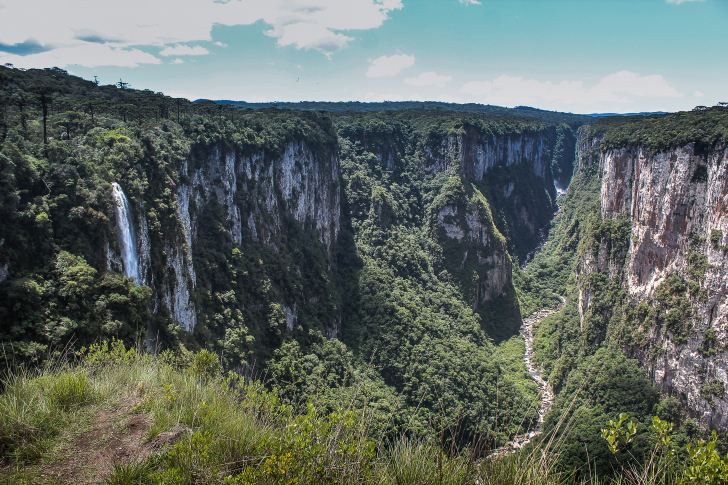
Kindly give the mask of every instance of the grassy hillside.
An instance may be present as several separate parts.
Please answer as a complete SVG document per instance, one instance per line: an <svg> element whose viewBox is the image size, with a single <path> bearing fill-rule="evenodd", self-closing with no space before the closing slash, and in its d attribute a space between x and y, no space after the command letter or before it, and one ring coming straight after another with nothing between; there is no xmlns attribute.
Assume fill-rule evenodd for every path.
<svg viewBox="0 0 728 485"><path fill-rule="evenodd" d="M125 348L119 341L92 346L70 360L57 361L38 371L15 371L4 375L0 397L0 455L3 459L0 481L22 484L104 483L118 485L149 484L373 484L422 485L491 483L548 485L622 483L721 483L728 466L709 446L694 445L692 458L679 458L669 440L668 422L654 421L652 435L656 441L648 467L622 470L614 479L605 480L585 470L558 471L555 464L562 448L579 433L565 422L567 439L544 441L539 447L498 458L484 458L488 450L478 441L462 447L446 444L437 435L424 439L382 435L373 418L377 403L365 399L362 406L356 404L361 387L331 408L310 402L298 407L287 404L276 391L268 391L259 383L231 373L221 375L219 357L206 351L177 360L168 352L153 356ZM604 425L614 444L616 458L625 447L625 433L633 424L620 421Z"/></svg>

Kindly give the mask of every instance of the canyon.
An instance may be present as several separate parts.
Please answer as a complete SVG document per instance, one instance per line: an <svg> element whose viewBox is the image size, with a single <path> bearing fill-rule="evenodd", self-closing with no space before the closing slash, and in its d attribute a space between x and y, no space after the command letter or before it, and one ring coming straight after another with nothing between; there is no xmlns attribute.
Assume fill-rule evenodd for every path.
<svg viewBox="0 0 728 485"><path fill-rule="evenodd" d="M0 228L0 336L19 361L33 363L68 344L80 348L115 339L185 362L203 350L215 353L221 366L249 380L266 374L266 384L290 404L315 399L328 409L345 400L360 410L373 409L377 432L428 435L436 422L459 447L479 440L487 450L532 447L555 432L555 424L581 384L592 381L594 396L580 396L580 436L609 464L600 428L626 408L641 423L668 408L679 430L728 430L726 355L728 306L726 280L728 181L724 107L678 114L592 120L559 113L535 119L515 110L494 114L422 109L333 113L270 109L252 110L218 107L213 117L202 104L190 103L184 116L122 120L114 110L81 118L76 133L64 129L62 113L51 119L49 147L45 146L36 122L24 133L20 111L11 108L0 159L3 224ZM66 75L81 88L58 96L63 101L109 94ZM580 442L563 455L578 467L588 461ZM10 72L19 79L39 75L31 70Z"/></svg>

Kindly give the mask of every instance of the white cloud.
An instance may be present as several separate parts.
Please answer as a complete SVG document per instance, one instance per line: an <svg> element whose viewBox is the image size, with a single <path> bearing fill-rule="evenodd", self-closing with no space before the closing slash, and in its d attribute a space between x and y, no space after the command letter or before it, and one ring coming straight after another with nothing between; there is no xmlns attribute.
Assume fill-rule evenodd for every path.
<svg viewBox="0 0 728 485"><path fill-rule="evenodd" d="M695 97L701 98L705 96L705 94L703 92L699 91L695 91L693 94L694 98Z"/></svg>
<svg viewBox="0 0 728 485"><path fill-rule="evenodd" d="M185 62L182 59L178 58L177 58L173 60L175 61L170 62L173 64L182 64Z"/></svg>
<svg viewBox="0 0 728 485"><path fill-rule="evenodd" d="M462 3L467 5L471 4L480 5L481 3L480 1L474 0L459 0L461 4Z"/></svg>
<svg viewBox="0 0 728 485"><path fill-rule="evenodd" d="M554 102L575 105L588 105L602 102L632 104L635 97L648 97L677 98L682 96L659 75L642 76L628 71L621 71L605 77L592 87L586 88L581 81L563 81L557 84L503 75L491 81L477 82L469 82L459 90L463 93L479 96L482 102L509 106L530 104L542 102Z"/></svg>
<svg viewBox="0 0 728 485"><path fill-rule="evenodd" d="M701 2L705 0L666 0L667 2L668 3L673 4L677 4L677 5L681 4L685 2L698 1L700 1Z"/></svg>
<svg viewBox="0 0 728 485"><path fill-rule="evenodd" d="M161 51L159 55L166 56L195 55L206 55L210 53L206 48L199 46L190 47L190 46L176 44L173 48L172 46L168 46Z"/></svg>
<svg viewBox="0 0 728 485"><path fill-rule="evenodd" d="M225 44L219 41L212 43L217 46L223 47L227 47L227 44Z"/></svg>
<svg viewBox="0 0 728 485"><path fill-rule="evenodd" d="M415 57L411 55L398 54L391 56L382 56L373 60L369 59L370 65L366 75L367 77L376 78L396 75L405 69L412 66L415 61Z"/></svg>
<svg viewBox="0 0 728 485"><path fill-rule="evenodd" d="M54 53L55 65L59 67L75 63L78 56L75 51L83 52L90 45L103 45L116 47L149 46L160 47L202 41L212 42L211 31L214 24L229 26L248 25L261 21L270 26L266 34L277 39L278 46L294 46L299 49L316 49L328 55L346 46L353 38L349 34L354 31L378 28L387 19L389 12L403 8L401 0L307 0L305 5L288 0L133 0L122 2L115 0L63 0L0 0L0 43L12 46L23 45L33 46L35 50L17 58L16 66L31 67L47 59L37 48L44 48ZM9 63L12 56L0 52L0 61ZM139 63L147 62L140 58Z"/></svg>
<svg viewBox="0 0 728 485"><path fill-rule="evenodd" d="M431 86L444 87L446 83L452 80L452 76L445 76L439 75L434 72L422 72L418 77L410 78L403 79L403 83L415 86Z"/></svg>
<svg viewBox="0 0 728 485"><path fill-rule="evenodd" d="M141 64L161 64L161 60L150 54L137 49L128 49L98 44L82 44L77 46L62 47L37 54L27 56L11 55L0 55L0 64L11 63L17 67L30 68L45 68L51 66L61 67L71 65L78 65L91 68L102 66L137 67Z"/></svg>

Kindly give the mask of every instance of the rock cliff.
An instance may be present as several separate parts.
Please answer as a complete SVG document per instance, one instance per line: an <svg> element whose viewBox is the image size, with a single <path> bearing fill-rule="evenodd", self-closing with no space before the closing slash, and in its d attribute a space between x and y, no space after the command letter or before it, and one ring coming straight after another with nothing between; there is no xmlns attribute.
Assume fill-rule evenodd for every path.
<svg viewBox="0 0 728 485"><path fill-rule="evenodd" d="M572 167L569 156L574 150L574 138L566 138L566 149L556 147L564 144L564 138L558 136L559 132L554 126L539 131L505 134L493 134L481 132L473 128L463 129L460 133L448 135L438 140L430 140L424 148L426 162L425 170L429 172L440 172L453 168L468 180L473 181L486 193L496 215L495 220L499 230L508 240L510 252L521 260L539 243L539 229L549 223L555 210L556 185L568 184ZM554 172L558 172L561 182L557 181ZM563 169L563 165L569 165L568 169Z"/></svg>
<svg viewBox="0 0 728 485"><path fill-rule="evenodd" d="M161 299L177 325L191 332L197 323L196 310L192 295L197 284L194 253L201 211L205 205L213 202L221 205L225 215L225 229L234 246L239 246L245 238L277 249L286 231L289 218L304 226L308 225L318 231L320 241L331 253L337 241L341 216L338 160L335 154L324 157L308 146L305 141L290 141L279 157L267 156L265 152L249 154L218 144L210 148L201 160L188 160L183 163L181 177L184 182L178 185L176 193L179 218L183 229L183 235L177 239L171 238L166 247L166 276L160 287ZM141 267L149 268L149 238L142 235L140 245ZM287 310L287 326L292 329L297 313L295 304L292 310ZM139 217L138 234L147 234L146 219Z"/></svg>
<svg viewBox="0 0 728 485"><path fill-rule="evenodd" d="M728 400L725 393L728 314L728 283L725 276L728 263L728 172L728 149L720 144L707 152L696 151L693 143L652 154L644 146L622 147L599 152L600 136L580 140L578 154L583 163L598 163L602 179L600 200L602 220L627 221L630 232L622 247L597 245L583 255L578 266L580 276L579 309L582 319L590 307L593 294L585 283L591 274L600 273L619 280L626 290L623 319L628 335L621 342L626 351L644 364L650 376L664 392L678 396L691 414L705 426L723 430L728 428ZM615 329L607 330L606 338L617 338Z"/></svg>
<svg viewBox="0 0 728 485"><path fill-rule="evenodd" d="M534 175L544 180L551 178L550 167L555 135L550 129L540 132L516 134L488 135L479 132L472 127L459 133L445 136L436 141L432 140L424 148L429 163L426 169L439 172L455 167L467 178L473 180L481 180L491 170L499 165L510 166L518 164L528 164Z"/></svg>
<svg viewBox="0 0 728 485"><path fill-rule="evenodd" d="M375 157L380 170L390 172L394 178L401 171L412 169L410 165L416 159L419 176L424 179L447 180L428 209L430 231L443 250L443 268L451 273L459 284L467 300L480 315L489 334L497 340L516 334L521 322L518 303L512 281L512 254L522 260L539 242L539 230L549 223L555 211L556 185L554 170L558 171L561 183L568 183L573 166L574 138L568 126L537 129L491 129L475 124L465 124L444 134L440 128L426 133L417 128L395 125L378 133L344 131L346 142L353 147L360 146ZM397 205L388 192L376 187L372 193L374 214L379 223L390 224L396 221ZM356 211L361 210L358 199L352 203ZM356 184L357 193L364 188Z"/></svg>

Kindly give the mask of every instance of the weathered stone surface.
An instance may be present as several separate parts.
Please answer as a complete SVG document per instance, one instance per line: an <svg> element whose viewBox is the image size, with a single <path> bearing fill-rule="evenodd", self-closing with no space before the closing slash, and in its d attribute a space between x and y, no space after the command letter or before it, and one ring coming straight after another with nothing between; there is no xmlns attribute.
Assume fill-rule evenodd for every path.
<svg viewBox="0 0 728 485"><path fill-rule="evenodd" d="M290 216L301 224L312 224L319 232L321 241L331 252L337 240L341 218L338 158L334 155L323 161L303 142L290 142L281 156L271 160L262 152L244 157L233 149L224 149L220 146L213 147L199 168L190 171L186 161L181 174L188 177L188 182L180 185L177 190L178 212L184 231L184 240L166 248L168 272L172 277L162 285L163 301L171 312L175 322L187 330L192 330L196 323L195 307L190 298L190 291L196 284L192 251L197 234L198 214L194 208L200 208L213 199L223 206L229 226L228 230L233 244L241 244L244 230L248 231L253 240L277 248L277 242L285 229L284 221ZM288 327L292 329L298 310L286 308Z"/></svg>
<svg viewBox="0 0 728 485"><path fill-rule="evenodd" d="M544 132L510 135L495 135L491 137L484 137L473 130L469 130L460 134L443 137L439 144L434 147L426 146L424 150L429 162L428 169L433 172L441 172L453 167L458 168L460 172L468 178L474 180L481 180L488 171L498 164L509 166L522 163L530 163L536 176L542 179L546 179L551 161L551 149L553 134L549 132Z"/></svg>
<svg viewBox="0 0 728 485"><path fill-rule="evenodd" d="M631 239L625 258L624 283L631 301L651 303L657 289L667 276L675 273L689 281L689 253L705 254L710 265L701 284L707 299L691 294L690 303L692 307L691 329L686 344L676 344L670 332L661 327L649 328L648 348L633 352L646 367L650 376L664 391L680 396L693 416L706 426L723 430L728 428L728 399L724 396L712 395L709 399L701 394L701 387L715 380L727 386L726 365L726 350L728 319L728 254L724 248L728 240L728 163L728 148L717 145L709 154L696 153L693 144L653 154L642 147L624 148L606 151L599 157L599 167L602 174L601 211L603 217L615 219L623 214L630 217L632 230ZM602 272L614 277L621 269L602 247L597 257L588 253L579 262L578 273ZM716 334L715 355L704 355L699 351L708 328ZM591 295L582 289L579 294L579 310L583 316L589 307ZM586 155L590 147L598 146L599 138L579 142L580 155ZM662 348L655 360L648 359L649 349ZM587 155L581 163L595 163ZM717 241L711 242L711 235L719 236Z"/></svg>

